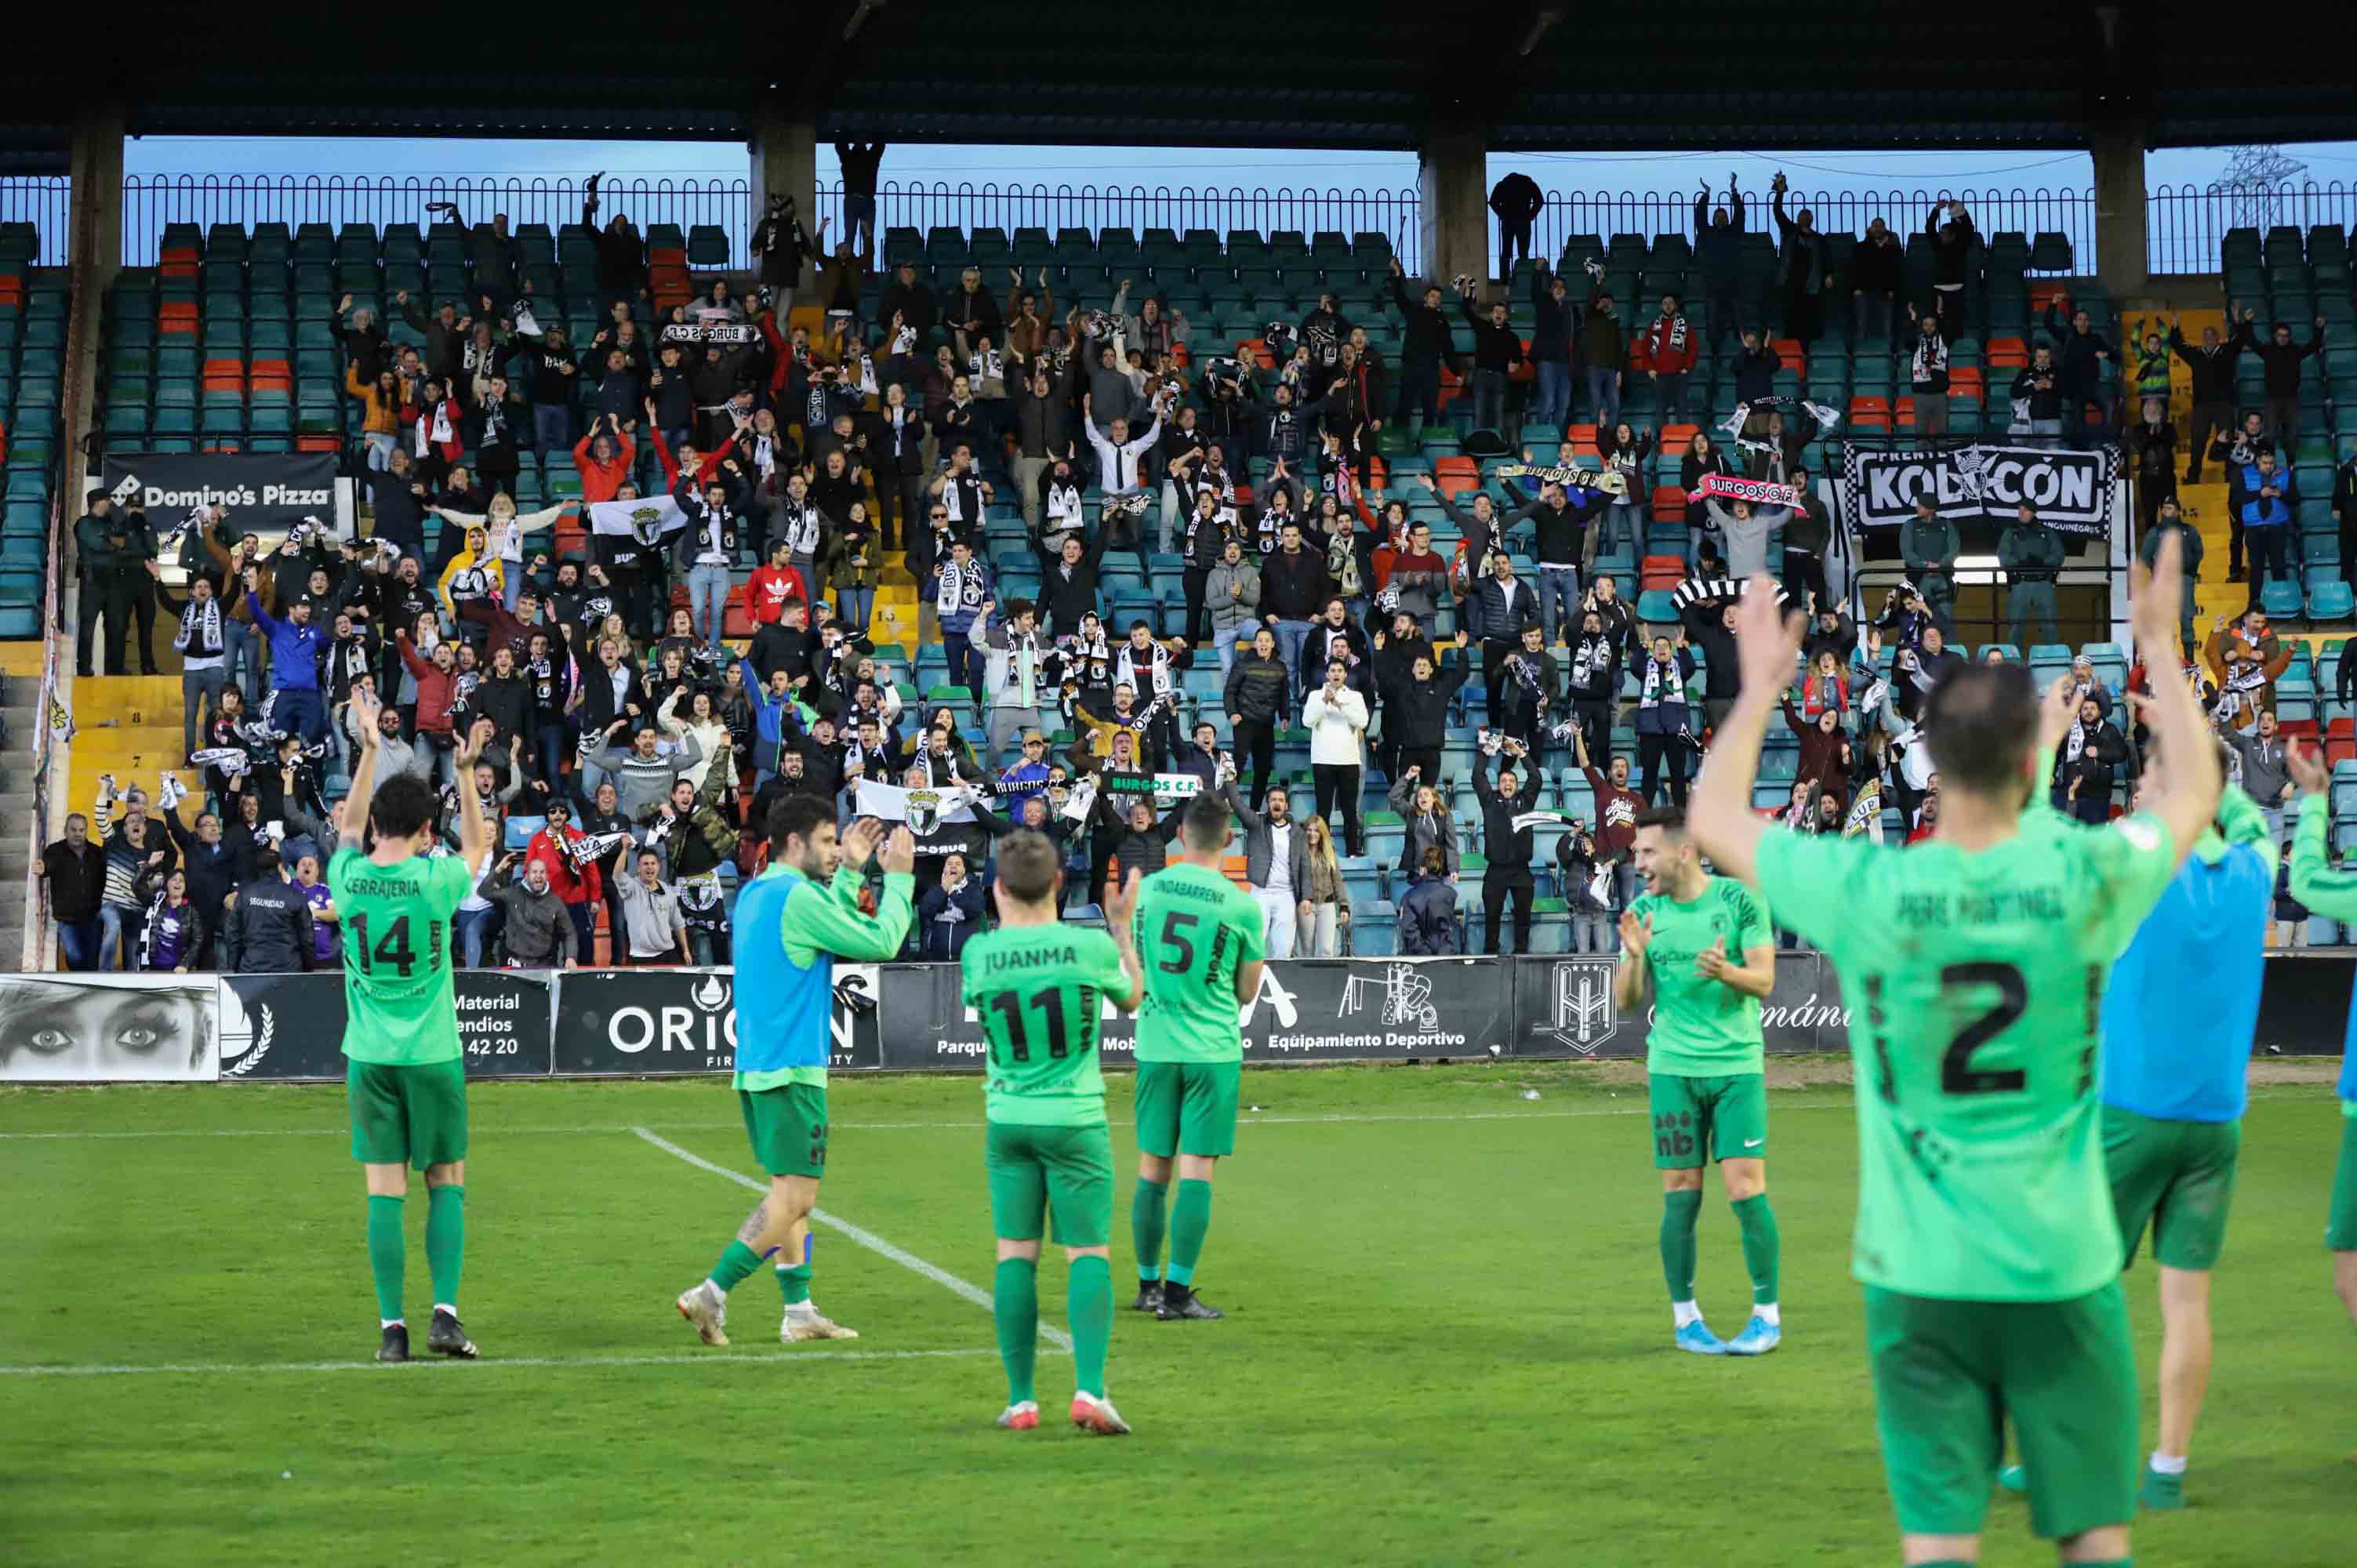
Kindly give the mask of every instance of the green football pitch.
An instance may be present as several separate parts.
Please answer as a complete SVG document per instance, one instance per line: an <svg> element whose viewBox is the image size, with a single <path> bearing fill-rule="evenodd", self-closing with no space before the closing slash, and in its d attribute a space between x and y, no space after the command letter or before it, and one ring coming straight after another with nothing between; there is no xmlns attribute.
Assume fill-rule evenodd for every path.
<svg viewBox="0 0 2357 1568"><path fill-rule="evenodd" d="M16 1090L0 1097L0 1562L32 1563L902 1563L1091 1557L1147 1563L1890 1563L1897 1560L1846 1257L1857 1166L1847 1086L1827 1063L1771 1093L1770 1190L1782 1231L1783 1348L1757 1361L1676 1353L1654 1244L1660 1207L1640 1079L1621 1065L1250 1071L1237 1156L1222 1165L1200 1287L1225 1322L1165 1325L1123 1311L1115 1324L1110 1386L1135 1436L1088 1439L1063 1423L1070 1360L1042 1356L1039 1432L993 1430L1004 1395L990 1314L959 1286L987 1287L992 1266L975 1080L837 1077L824 1212L864 1235L820 1229L815 1296L859 1341L782 1348L767 1271L737 1290L727 1351L700 1348L671 1303L714 1262L752 1199L725 1175L751 1168L733 1097L722 1080L475 1086L463 1314L484 1360L378 1368L360 1176L347 1156L340 1088ZM2217 1364L2181 1513L2138 1521L2139 1563L2349 1563L2357 1510L2357 1343L2333 1294L2320 1234L2341 1117L2322 1079L2261 1087L2250 1112L2231 1241L2216 1286ZM1701 1304L1731 1336L1749 1301L1736 1229L1714 1182L1703 1216ZM2050 1563L2018 1499L1997 1499L1985 1563ZM2150 1434L2158 1323L2148 1264L2129 1274ZM421 1197L410 1202L409 1314L421 1331L428 1298ZM1052 1251L1040 1273L1044 1322L1061 1326L1064 1264ZM1132 1277L1124 1171L1114 1240L1116 1289ZM1125 1165L1130 1080L1115 1078L1111 1110Z"/></svg>

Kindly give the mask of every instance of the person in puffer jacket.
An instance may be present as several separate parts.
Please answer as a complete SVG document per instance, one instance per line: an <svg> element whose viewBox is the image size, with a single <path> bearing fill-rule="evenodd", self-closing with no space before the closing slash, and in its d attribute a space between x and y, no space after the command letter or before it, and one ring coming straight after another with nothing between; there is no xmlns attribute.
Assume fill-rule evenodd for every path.
<svg viewBox="0 0 2357 1568"><path fill-rule="evenodd" d="M1455 956L1463 950L1463 939L1458 912L1457 887L1448 880L1442 852L1437 848L1426 849L1414 882L1399 904L1396 951L1402 956Z"/></svg>

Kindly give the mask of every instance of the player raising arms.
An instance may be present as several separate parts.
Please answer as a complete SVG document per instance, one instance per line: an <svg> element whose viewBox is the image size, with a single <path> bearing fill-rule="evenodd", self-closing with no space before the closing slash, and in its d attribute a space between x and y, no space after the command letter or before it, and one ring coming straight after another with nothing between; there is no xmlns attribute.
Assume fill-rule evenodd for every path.
<svg viewBox="0 0 2357 1568"><path fill-rule="evenodd" d="M2151 1232L2163 1327L2158 1391L2158 1444L2143 1476L2139 1499L2149 1509L2181 1509L2188 1447L2206 1390L2211 1361L2210 1273L2221 1254L2234 1182L2278 857L2262 808L2239 787L2223 788L2216 818L2114 968L2102 1011L2103 1118L2105 1163L2125 1257L2131 1265L2147 1228ZM2149 757L2136 797L2141 810L2159 790L2168 758ZM2067 724L2070 681L2049 703L2049 735ZM1999 1477L2010 1489L2028 1490L2027 1470L2014 1465Z"/></svg>
<svg viewBox="0 0 2357 1568"><path fill-rule="evenodd" d="M1218 869L1232 833L1232 816L1222 800L1203 794L1186 806L1179 838L1164 870L1146 879L1137 897L1135 947L1145 958L1145 996L1137 1020L1135 1112L1141 1167L1130 1213L1140 1289L1133 1306L1167 1321L1216 1319L1224 1316L1195 1296L1191 1283L1209 1228L1215 1162L1232 1151L1243 1051L1240 1004L1258 993L1264 953L1260 908ZM1173 1158L1180 1179L1169 1219L1170 1260L1167 1272L1160 1265Z"/></svg>
<svg viewBox="0 0 2357 1568"><path fill-rule="evenodd" d="M766 1260L781 1252L791 1262L776 1270L786 1305L780 1336L784 1343L858 1337L820 1314L811 1299L807 1217L814 1207L827 1153L826 1081L832 1045L833 970L835 958L877 962L898 955L912 918L914 840L905 827L895 830L882 850L883 888L874 917L858 908L864 867L885 833L880 822L862 818L839 841L830 800L794 793L773 806L767 824L771 855L766 871L742 888L736 906L735 1002L737 1037L733 1081L755 1157L770 1177L770 1192L748 1217L706 1278L676 1297L676 1307L708 1345L726 1345L726 1294Z"/></svg>
<svg viewBox="0 0 2357 1568"><path fill-rule="evenodd" d="M1077 1380L1070 1418L1084 1430L1111 1436L1131 1430L1107 1398L1105 1375L1113 1312L1110 1259L1114 1172L1098 1049L1102 1000L1134 1012L1144 985L1131 929L1138 876L1107 893L1105 932L1060 925L1060 854L1045 835L1026 830L1010 834L998 846L996 880L1001 926L972 940L962 952L962 999L977 1013L988 1045L985 1155L996 1249L994 1301L1000 1352L1008 1379L1009 1401L996 1425L1022 1431L1038 1426L1034 1378L1039 1326L1037 1275L1044 1210L1053 1214L1053 1240L1066 1249L1070 1266L1068 1305Z"/></svg>
<svg viewBox="0 0 2357 1568"><path fill-rule="evenodd" d="M469 1360L479 1354L456 1315L464 1250L464 1189L468 1124L465 1073L449 959L452 918L482 868L490 840L477 789L458 789L460 854L428 856L441 801L430 786L403 776L377 786L379 703L363 689L351 698L362 749L343 806L343 830L328 866L328 886L343 920L348 1105L353 1157L363 1163L368 1197L367 1247L381 1310L380 1362L410 1359L403 1299L405 1251L403 1213L410 1165L424 1172L428 1196L425 1247L435 1296L426 1348L439 1354ZM474 763L496 726L479 719L454 756L459 778L471 779Z"/></svg>
<svg viewBox="0 0 2357 1568"><path fill-rule="evenodd" d="M2303 796L2291 856L2290 881L2293 897L2317 914L2339 919L2357 920L2357 875L2332 868L2326 842L2330 818L2329 768L2313 751L2296 744L2287 749L2287 760ZM2336 1087L2344 1117L2342 1138L2328 1219L2325 1244L2333 1254L2335 1290L2353 1322L2357 1324L2357 999L2352 999L2352 1020L2344 1039L2344 1064Z"/></svg>
<svg viewBox="0 0 2357 1568"><path fill-rule="evenodd" d="M1636 818L1635 865L1648 889L1620 917L1622 953L1614 975L1614 1001L1624 1013L1642 1006L1649 983L1655 999L1646 1061L1656 1165L1663 1177L1664 1207L1659 1240L1678 1348L1701 1354L1759 1355L1773 1350L1781 1340L1777 1228L1765 1191L1766 1105L1760 1002L1772 990L1775 975L1773 935L1766 909L1741 883L1705 873L1680 811L1650 808ZM1730 1344L1710 1332L1693 1296L1704 1163L1714 1156L1739 1229L1755 1304L1748 1326Z"/></svg>
<svg viewBox="0 0 2357 1568"><path fill-rule="evenodd" d="M1879 1435L1907 1562L1919 1567L1975 1562L2008 1419L2031 1477L2032 1526L2074 1564L2125 1564L2136 1492L2137 1381L2119 1274L2118 1232L2103 1159L2098 1090L2099 1013L2109 967L2213 818L2222 790L2217 757L2188 685L2163 680L2146 714L2169 765L2158 794L2136 814L2093 831L2023 807L2044 782L2039 703L2022 665L1969 665L1950 673L1927 697L1922 725L1943 785L1940 837L1910 849L1772 831L1749 810L1761 739L1794 672L1800 626L1784 622L1766 577L1754 576L1738 609L1741 690L1691 795L1689 830L1719 869L1760 887L1780 918L1829 955L1851 1000L1861 1176L1852 1269L1861 1283ZM2131 602L2139 652L2152 668L2173 667L2180 576L2177 544L2167 542L2152 572L2137 571Z"/></svg>

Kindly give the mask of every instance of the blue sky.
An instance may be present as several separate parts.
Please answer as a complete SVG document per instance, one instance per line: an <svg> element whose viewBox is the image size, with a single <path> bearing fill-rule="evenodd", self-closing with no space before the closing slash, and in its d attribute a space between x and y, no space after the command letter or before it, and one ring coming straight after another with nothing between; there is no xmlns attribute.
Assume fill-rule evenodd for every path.
<svg viewBox="0 0 2357 1568"><path fill-rule="evenodd" d="M601 168L653 177L741 177L748 168L746 150L733 143L610 143L435 139L152 137L133 141L126 149L126 172L134 174L306 174L577 175ZM1706 153L1492 155L1492 175L1521 166L1549 189L1691 190L1702 177L1717 184L1733 169L1748 188L1762 188L1780 167L1802 188L1863 191L1924 187L2085 188L2093 183L2087 154L2050 150L1988 151L1750 153L1736 150ZM909 144L888 152L883 173L888 180L959 183L1004 183L1406 188L1415 182L1415 160L1411 154L1239 149L956 146ZM2228 154L2221 149L2176 149L2148 154L2148 180L2155 184L2204 184L2222 173ZM2357 181L2357 144L2325 144L2285 148L2319 183ZM820 180L827 184L836 174L831 147L820 147Z"/></svg>

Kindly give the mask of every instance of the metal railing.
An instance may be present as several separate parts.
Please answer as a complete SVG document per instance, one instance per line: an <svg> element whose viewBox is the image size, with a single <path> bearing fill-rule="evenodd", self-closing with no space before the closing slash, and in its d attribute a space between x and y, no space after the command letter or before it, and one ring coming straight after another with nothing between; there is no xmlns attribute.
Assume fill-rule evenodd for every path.
<svg viewBox="0 0 2357 1568"><path fill-rule="evenodd" d="M2158 189L2147 195L2149 268L2156 274L2204 274L2222 270L2222 241L2235 228L2266 229L2283 224L2305 231L2314 226L2340 224L2344 230L2357 228L2357 185L2335 182L2321 186L2307 183L2248 191L2231 191L2189 185Z"/></svg>
<svg viewBox="0 0 2357 1568"><path fill-rule="evenodd" d="M1869 221L1877 217L1902 236L1923 230L1934 200L1962 199L1983 238L1998 231L2060 232L2072 243L2074 271L2083 274L2094 271L2095 209L2093 190L1943 188L1787 192L1783 202L1788 218L1809 209L1819 231L1863 235ZM1653 236L1677 233L1693 239L1695 193L1549 191L1534 226L1534 246L1541 256L1559 257L1572 236L1595 236L1608 242L1616 233ZM1746 228L1775 237L1772 193L1744 191ZM1711 193L1713 210L1726 206L1724 188Z"/></svg>
<svg viewBox="0 0 2357 1568"><path fill-rule="evenodd" d="M1146 229L1384 232L1410 268L1420 262L1419 197L1415 189L885 182L877 193L877 227L941 228L1146 232ZM505 213L512 224L562 225L580 220L584 179L568 177L167 175L126 178L123 217L124 264L154 265L167 224L261 223L432 224L428 203L455 202L467 223ZM2224 234L2237 227L2357 225L2357 184L2332 181L2245 192L2188 185L2160 188L2148 194L2148 269L2158 275L2217 272ZM2096 269L2096 206L2091 188L1898 188L1787 193L1788 213L1808 207L1827 233L1859 233L1877 216L1905 234L1921 230L1934 199L1963 199L1981 231L2060 232L2071 242L2077 274ZM752 191L745 178L604 180L598 220L627 214L635 224L716 225L728 236L728 267L748 266ZM1558 258L1575 236L1693 234L1693 192L1549 190L1533 240L1539 254ZM0 177L0 221L32 221L40 235L39 265L65 265L70 247L70 182L63 176ZM807 221L827 220L831 242L844 233L842 188L824 186ZM1745 191L1749 228L1773 236L1769 193Z"/></svg>

